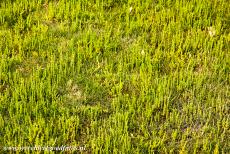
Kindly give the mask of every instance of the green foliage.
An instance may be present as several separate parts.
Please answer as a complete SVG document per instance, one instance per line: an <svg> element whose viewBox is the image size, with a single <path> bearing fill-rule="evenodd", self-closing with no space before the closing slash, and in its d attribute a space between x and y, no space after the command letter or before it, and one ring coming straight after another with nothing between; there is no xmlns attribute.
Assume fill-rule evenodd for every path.
<svg viewBox="0 0 230 154"><path fill-rule="evenodd" d="M86 145L85 153L228 153L230 144L229 133L230 69L230 2L226 0L193 0L189 1L181 0L107 0L103 1L97 0L33 0L29 2L25 0L6 0L0 2L0 137L0 146L59 146L63 145L76 146Z"/></svg>

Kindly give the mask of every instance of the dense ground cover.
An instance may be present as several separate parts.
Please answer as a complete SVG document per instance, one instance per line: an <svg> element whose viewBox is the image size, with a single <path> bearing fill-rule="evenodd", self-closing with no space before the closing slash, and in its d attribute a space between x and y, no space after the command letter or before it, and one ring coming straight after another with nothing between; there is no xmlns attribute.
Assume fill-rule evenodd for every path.
<svg viewBox="0 0 230 154"><path fill-rule="evenodd" d="M1 0L0 5L0 145L2 153L4 146L62 146L85 146L83 153L151 153L155 152L164 153L226 153L230 151L229 113L230 97L230 1L226 0L89 0Z"/></svg>

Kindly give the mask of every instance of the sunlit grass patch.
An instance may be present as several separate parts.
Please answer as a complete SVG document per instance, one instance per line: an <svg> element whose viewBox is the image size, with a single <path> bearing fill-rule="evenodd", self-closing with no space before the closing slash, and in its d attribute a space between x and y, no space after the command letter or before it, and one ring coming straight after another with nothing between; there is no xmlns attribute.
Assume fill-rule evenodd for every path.
<svg viewBox="0 0 230 154"><path fill-rule="evenodd" d="M33 146L37 145L58 146L62 145L75 146L86 145L86 153L219 153L227 153L229 149L229 136L228 129L229 125L230 67L230 41L229 2L225 0L184 1L174 0L142 1L138 0L128 1L109 0L105 1L43 0L34 0L30 2L23 0L0 1L0 145L9 146Z"/></svg>

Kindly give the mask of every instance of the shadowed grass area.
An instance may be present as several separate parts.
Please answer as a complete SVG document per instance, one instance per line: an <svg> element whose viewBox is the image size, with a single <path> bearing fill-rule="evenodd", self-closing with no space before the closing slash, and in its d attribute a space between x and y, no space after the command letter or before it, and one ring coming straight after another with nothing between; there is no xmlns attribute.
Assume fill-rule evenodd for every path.
<svg viewBox="0 0 230 154"><path fill-rule="evenodd" d="M54 147L63 146L84 147L84 150L69 151L69 152L96 153L227 153L229 149L229 142L230 64L230 3L226 0L194 0L189 2L182 0L158 0L154 1L146 0L121 1L117 0L95 1L59 0L34 0L30 2L23 0L0 1L0 137L0 147L2 153L8 153L6 147L24 147L47 146ZM51 153L56 153L54 149ZM23 151L28 153L32 151Z"/></svg>

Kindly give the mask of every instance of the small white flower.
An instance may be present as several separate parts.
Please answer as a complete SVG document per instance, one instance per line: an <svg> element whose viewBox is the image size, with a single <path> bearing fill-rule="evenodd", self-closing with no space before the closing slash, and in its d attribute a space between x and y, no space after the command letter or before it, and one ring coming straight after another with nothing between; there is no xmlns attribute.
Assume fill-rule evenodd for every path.
<svg viewBox="0 0 230 154"><path fill-rule="evenodd" d="M216 34L216 30L212 27L208 27L208 32L211 37L215 36Z"/></svg>
<svg viewBox="0 0 230 154"><path fill-rule="evenodd" d="M134 135L131 133L132 134L130 134L133 139Z"/></svg>
<svg viewBox="0 0 230 154"><path fill-rule="evenodd" d="M141 55L145 55L145 53L143 49L141 52Z"/></svg>
<svg viewBox="0 0 230 154"><path fill-rule="evenodd" d="M130 14L131 13L133 8L131 6L129 9Z"/></svg>

